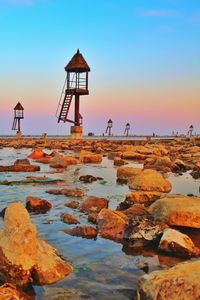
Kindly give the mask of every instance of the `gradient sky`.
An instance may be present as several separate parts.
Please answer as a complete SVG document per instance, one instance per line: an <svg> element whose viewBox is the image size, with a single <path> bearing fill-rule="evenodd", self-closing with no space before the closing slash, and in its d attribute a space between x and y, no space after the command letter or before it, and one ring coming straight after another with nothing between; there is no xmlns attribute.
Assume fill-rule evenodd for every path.
<svg viewBox="0 0 200 300"><path fill-rule="evenodd" d="M196 131L200 133L200 0L0 0L0 130L0 134L11 133L11 129L14 105L20 100L25 109L25 119L22 124L24 134L42 133L61 134L69 133L70 124L57 124L55 113L65 78L64 67L79 47L91 68L89 79L90 95L81 98L81 113L84 118L84 130L86 134L90 131L102 134L110 117L113 121L113 132L118 134L123 133L124 127L127 122L131 122L131 134L148 134L154 132L158 134L169 134L174 130L184 134L192 123Z"/></svg>

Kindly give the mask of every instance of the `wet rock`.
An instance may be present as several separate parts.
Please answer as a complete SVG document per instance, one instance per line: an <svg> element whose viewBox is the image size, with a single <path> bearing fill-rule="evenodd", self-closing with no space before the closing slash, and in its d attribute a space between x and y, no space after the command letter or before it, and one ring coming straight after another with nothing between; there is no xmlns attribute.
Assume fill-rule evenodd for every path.
<svg viewBox="0 0 200 300"><path fill-rule="evenodd" d="M190 173L191 175L194 179L199 179L200 177L200 171L196 170L194 170Z"/></svg>
<svg viewBox="0 0 200 300"><path fill-rule="evenodd" d="M77 209L79 207L80 203L81 202L76 201L73 201L65 203L65 206L70 208L73 209Z"/></svg>
<svg viewBox="0 0 200 300"><path fill-rule="evenodd" d="M94 212L88 214L88 222L90 222L94 224L97 224L97 219L98 213L92 213Z"/></svg>
<svg viewBox="0 0 200 300"><path fill-rule="evenodd" d="M6 209L8 208L6 207L2 209L0 213L0 217L4 218Z"/></svg>
<svg viewBox="0 0 200 300"><path fill-rule="evenodd" d="M119 241L122 241L124 234L125 228L127 227L128 223L128 217L124 214L121 212L108 209L104 208L105 209L102 209L98 215L97 220L99 231L102 237Z"/></svg>
<svg viewBox="0 0 200 300"><path fill-rule="evenodd" d="M91 175L83 175L79 177L79 180L85 183L91 183L98 180L102 180L104 178L99 177L95 177Z"/></svg>
<svg viewBox="0 0 200 300"><path fill-rule="evenodd" d="M126 162L122 159L118 157L114 158L114 166L121 166L126 164Z"/></svg>
<svg viewBox="0 0 200 300"><path fill-rule="evenodd" d="M178 168L179 169L175 171L183 172L187 171L189 168L186 164L186 163L179 159L176 159L174 162Z"/></svg>
<svg viewBox="0 0 200 300"><path fill-rule="evenodd" d="M117 169L117 182L122 183L127 183L127 182L130 177L133 177L141 173L141 169L137 168L129 167L121 167Z"/></svg>
<svg viewBox="0 0 200 300"><path fill-rule="evenodd" d="M132 151L127 151L122 153L122 158L128 160L144 160L146 157L146 155L136 152Z"/></svg>
<svg viewBox="0 0 200 300"><path fill-rule="evenodd" d="M10 283L6 283L1 286L0 287L0 299L3 300L34 300L35 298L34 296L30 296L18 288L17 287L16 285Z"/></svg>
<svg viewBox="0 0 200 300"><path fill-rule="evenodd" d="M134 204L134 205L127 209L122 211L129 219L133 219L136 217L134 216L147 215L149 214L146 208L142 205L138 204Z"/></svg>
<svg viewBox="0 0 200 300"><path fill-rule="evenodd" d="M171 161L170 157L166 156L162 156L164 157L157 157L156 159L152 159L145 162L144 167L146 169L153 169L158 171L169 172L175 167L176 167L176 164Z"/></svg>
<svg viewBox="0 0 200 300"><path fill-rule="evenodd" d="M50 194L57 195L63 195L67 197L83 197L85 194L83 190L79 189L61 189L59 190L48 190L45 192Z"/></svg>
<svg viewBox="0 0 200 300"><path fill-rule="evenodd" d="M129 188L134 189L132 190L147 191L154 191L167 193L171 191L172 187L171 183L160 173L154 170L148 169L144 169L146 170L143 170L137 175L133 177L129 178L128 185L129 183Z"/></svg>
<svg viewBox="0 0 200 300"><path fill-rule="evenodd" d="M4 221L4 228L0 232L0 251L1 279L5 282L17 283L18 286L22 286L30 283L42 285L45 284L51 284L63 278L72 271L72 267L65 261L56 254L56 250L47 243L37 237L36 227L31 223L29 215L27 211L22 204L21 202L10 204L6 210Z"/></svg>
<svg viewBox="0 0 200 300"><path fill-rule="evenodd" d="M169 196L158 200L149 207L149 212L154 218L156 220L166 223L171 226L180 226L196 228L200 228L200 198L196 197L190 197L182 195L169 195Z"/></svg>
<svg viewBox="0 0 200 300"><path fill-rule="evenodd" d="M82 150L80 153L80 161L83 163L101 163L102 161L102 156L98 154L93 153L88 151Z"/></svg>
<svg viewBox="0 0 200 300"><path fill-rule="evenodd" d="M80 222L73 216L65 212L66 213L62 213L60 217L61 221L67 224L80 224Z"/></svg>
<svg viewBox="0 0 200 300"><path fill-rule="evenodd" d="M80 237L91 239L95 239L97 237L98 231L97 233L97 228L94 226L78 226L76 227L64 230L64 232L70 235Z"/></svg>
<svg viewBox="0 0 200 300"><path fill-rule="evenodd" d="M153 192L149 192L141 191L143 192L138 191L136 192L132 192L126 196L125 200L124 201L129 207L135 204L142 204L147 207L160 198L164 195L164 194L160 192L156 192L152 191Z"/></svg>
<svg viewBox="0 0 200 300"><path fill-rule="evenodd" d="M130 247L137 249L141 249L146 246L153 242L154 244L158 244L159 239L164 229L164 226L159 225L161 224L156 224L149 216L141 215L140 216L136 216L134 217L126 228L124 235L124 243Z"/></svg>
<svg viewBox="0 0 200 300"><path fill-rule="evenodd" d="M155 271L147 275L140 277L138 285L138 291L141 299L156 300L162 299L163 300L167 300L171 299L175 300L186 299L184 300L196 299L200 299L200 285L199 281L200 275L200 260L189 261L184 263L181 263L167 270L159 271Z"/></svg>
<svg viewBox="0 0 200 300"><path fill-rule="evenodd" d="M27 159L17 159L14 164L15 165L30 165L30 161Z"/></svg>
<svg viewBox="0 0 200 300"><path fill-rule="evenodd" d="M31 172L40 171L40 166L32 165L30 163L28 159L24 159L20 160L20 159L15 161L14 165L6 166L0 166L0 172Z"/></svg>
<svg viewBox="0 0 200 300"><path fill-rule="evenodd" d="M50 202L46 200L37 197L29 196L26 199L26 209L30 212L40 213L44 213L51 209L52 206Z"/></svg>
<svg viewBox="0 0 200 300"><path fill-rule="evenodd" d="M107 156L109 160L115 160L116 158L120 158L121 159L122 152L109 152Z"/></svg>
<svg viewBox="0 0 200 300"><path fill-rule="evenodd" d="M36 162L45 164L49 164L51 160L51 157L49 156L47 157L43 157L35 160Z"/></svg>
<svg viewBox="0 0 200 300"><path fill-rule="evenodd" d="M50 163L50 167L59 169L60 168L66 168L70 165L74 165L78 163L77 159L71 156L68 156L59 155L55 156L55 157L51 159Z"/></svg>
<svg viewBox="0 0 200 300"><path fill-rule="evenodd" d="M80 209L82 212L91 213L93 212L98 213L104 208L108 208L109 200L105 198L101 198L93 196L91 196L86 199L86 201L85 199L80 208Z"/></svg>
<svg viewBox="0 0 200 300"><path fill-rule="evenodd" d="M199 179L200 177L200 161L199 161L195 163L195 166L190 174L191 174L191 176L195 179Z"/></svg>
<svg viewBox="0 0 200 300"><path fill-rule="evenodd" d="M188 257L196 256L200 255L200 251L194 244L190 237L185 234L179 232L179 231L172 229L165 229L162 236L160 241L159 248L161 250L172 254L176 256L185 257L190 258Z"/></svg>
<svg viewBox="0 0 200 300"><path fill-rule="evenodd" d="M40 148L36 149L34 149L34 150L29 156L28 154L28 158L35 159L33 160L38 159L45 157L50 157L48 154L44 153L42 149Z"/></svg>

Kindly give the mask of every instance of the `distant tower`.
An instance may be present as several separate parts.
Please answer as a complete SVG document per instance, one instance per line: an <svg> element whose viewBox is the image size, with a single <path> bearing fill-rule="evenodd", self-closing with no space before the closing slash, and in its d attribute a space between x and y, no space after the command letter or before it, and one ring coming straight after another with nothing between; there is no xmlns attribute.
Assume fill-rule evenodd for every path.
<svg viewBox="0 0 200 300"><path fill-rule="evenodd" d="M130 127L130 123L127 123L125 129L124 133L127 137L129 135Z"/></svg>
<svg viewBox="0 0 200 300"><path fill-rule="evenodd" d="M111 131L113 123L111 119L107 122L106 134L107 132L110 137L111 135Z"/></svg>
<svg viewBox="0 0 200 300"><path fill-rule="evenodd" d="M20 137L22 135L21 128L21 119L24 119L24 109L19 101L16 106L14 108L14 118L12 128L12 130L17 130L17 135Z"/></svg>
<svg viewBox="0 0 200 300"><path fill-rule="evenodd" d="M193 135L194 127L192 124L189 128L188 135L191 137Z"/></svg>
<svg viewBox="0 0 200 300"><path fill-rule="evenodd" d="M82 55L79 51L75 54L65 68L67 74L63 89L64 97L63 99L62 95L58 106L56 115L58 119L58 123L61 121L65 122L69 122L75 124L71 128L71 134L72 138L78 139L82 138L82 131L83 133L82 124L82 117L80 113L80 95L89 95L88 84L88 73L90 72L90 68ZM68 119L68 114L73 97L73 95L75 99L74 114L74 120Z"/></svg>

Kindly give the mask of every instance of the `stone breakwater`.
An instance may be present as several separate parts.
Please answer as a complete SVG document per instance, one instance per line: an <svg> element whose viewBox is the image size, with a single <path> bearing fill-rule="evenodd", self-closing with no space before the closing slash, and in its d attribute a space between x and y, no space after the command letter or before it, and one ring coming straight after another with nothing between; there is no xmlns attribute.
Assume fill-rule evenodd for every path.
<svg viewBox="0 0 200 300"><path fill-rule="evenodd" d="M79 237L87 239L95 239L99 236L121 244L125 247L134 249L140 253L145 249L153 247L155 251L177 257L187 259L188 263L182 263L168 270L152 272L141 277L138 282L138 299L198 299L200 288L195 276L199 276L198 269L200 250L193 235L189 234L191 230L195 230L195 235L199 236L200 222L200 198L192 195L170 195L173 186L168 178L168 173L175 173L180 176L186 172L195 178L199 178L200 172L200 139L185 139L166 141L153 141L148 143L144 141L101 141L37 140L28 139L24 140L0 140L0 147L31 148L28 158L17 160L12 166L0 166L1 172L27 172L31 166L36 166L37 162L47 164L51 167L54 174L69 171L71 166L94 165L101 165L103 157L107 157L116 169L116 184L125 184L129 189L129 193L124 195L124 199L114 209L110 199L104 198L102 183L102 197L87 195L87 189L83 190L79 184L84 180L84 184L91 185L98 180L103 181L103 179L86 174L76 178L76 187L67 186L67 182L58 180L54 183L57 188L46 188L47 194L62 197L64 206L71 207L72 214L63 213L58 217L63 223L73 225L63 231L67 234L77 237L77 243L81 244ZM5 283L0 293L6 290L18 293L18 289L28 284L51 284L61 279L72 271L72 267L57 255L55 250L48 244L38 238L36 228L31 222L28 212L40 214L54 209L53 205L45 199L29 196L26 200L26 208L20 203L15 203L8 206L2 213L4 217L4 227L0 233L1 267L0 265L1 280ZM30 183L47 184L52 179L41 177L31 177ZM144 167L140 169L129 166L131 162L139 162ZM88 224L82 224L81 215L88 219ZM66 202L67 197L75 198L70 202ZM2 181L1 184L9 185L9 182ZM73 154L64 154L69 149ZM192 275L189 269L196 270ZM76 218L72 213L76 211ZM190 261L191 257L196 260Z"/></svg>

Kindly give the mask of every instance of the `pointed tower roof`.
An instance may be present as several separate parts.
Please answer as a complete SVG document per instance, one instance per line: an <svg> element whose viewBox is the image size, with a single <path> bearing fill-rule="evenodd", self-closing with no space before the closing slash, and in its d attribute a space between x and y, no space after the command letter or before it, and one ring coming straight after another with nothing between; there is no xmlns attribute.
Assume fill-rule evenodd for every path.
<svg viewBox="0 0 200 300"><path fill-rule="evenodd" d="M24 110L24 109L20 102L18 102L16 106L15 105L14 110Z"/></svg>
<svg viewBox="0 0 200 300"><path fill-rule="evenodd" d="M83 56L78 49L76 53L72 58L65 68L65 71L68 72L86 72L86 71L90 72L90 68L85 60Z"/></svg>

